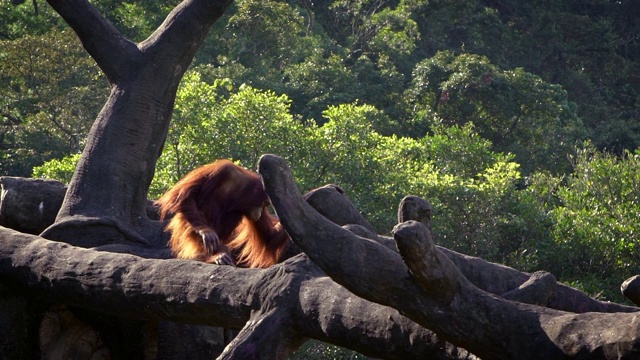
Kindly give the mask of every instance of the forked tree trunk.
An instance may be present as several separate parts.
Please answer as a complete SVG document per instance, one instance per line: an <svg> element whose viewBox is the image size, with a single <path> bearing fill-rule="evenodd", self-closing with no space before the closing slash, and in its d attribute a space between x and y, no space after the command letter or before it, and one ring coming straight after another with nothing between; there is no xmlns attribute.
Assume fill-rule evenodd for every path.
<svg viewBox="0 0 640 360"><path fill-rule="evenodd" d="M212 24L221 16L232 0L186 0L174 9L159 28L147 39L137 44L127 39L86 0L47 0L50 4L76 32L84 47L106 75L111 85L109 98L94 123L89 135L86 146L70 184L55 224L43 232L43 237L71 242L78 238L78 227L82 227L84 238L91 238L92 243L83 243L79 245L88 246L116 242L136 242L145 244L152 239L161 239L159 226L149 221L145 213L146 195L155 170L156 161L160 154L167 135L178 85Z"/></svg>

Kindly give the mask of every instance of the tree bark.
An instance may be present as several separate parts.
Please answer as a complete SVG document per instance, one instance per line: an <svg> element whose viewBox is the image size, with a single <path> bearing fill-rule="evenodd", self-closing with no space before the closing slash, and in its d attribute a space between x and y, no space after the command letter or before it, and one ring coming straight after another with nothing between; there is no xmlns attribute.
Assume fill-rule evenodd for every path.
<svg viewBox="0 0 640 360"><path fill-rule="evenodd" d="M33 234L39 234L47 227L53 223L62 203L66 189L65 185L58 181L34 179L28 179L16 177L0 177L0 225L14 229L18 231Z"/></svg>
<svg viewBox="0 0 640 360"><path fill-rule="evenodd" d="M154 239L163 239L161 226L148 220L145 212L146 194L153 176L156 162L166 138L173 109L177 88L181 79L212 24L221 16L232 0L186 0L176 7L157 30L150 37L138 44L129 41L86 0L48 0L49 4L60 14L76 33L85 48L104 72L111 83L110 95L92 127L82 156L68 189L55 223L41 234L47 238L72 242L78 239L77 231L80 226L94 245L133 242L147 245Z"/></svg>
<svg viewBox="0 0 640 360"><path fill-rule="evenodd" d="M435 246L450 259L469 281L482 290L513 300L540 305L560 310L578 313L591 312L637 312L639 308L594 299L580 291L561 283L557 283L552 275L541 272L530 274L499 264L489 262L479 258L458 253L446 248ZM357 220L361 215L341 192L329 185L315 190L303 196L307 203L316 211L332 222L361 237L374 240L395 252L399 251L393 238L379 235L369 228L365 219ZM431 215L433 210L429 202L416 196L409 195L401 200L398 211L398 223L413 220L421 222L430 230L431 226ZM634 295L640 293L640 282L634 276L622 285L623 294L636 304L640 302L640 296ZM540 296L544 296L545 304L540 303ZM341 209L332 213L326 209ZM349 213L343 209L352 209Z"/></svg>
<svg viewBox="0 0 640 360"><path fill-rule="evenodd" d="M430 233L424 225L414 220L400 224L393 231L400 255L376 242L358 236L330 222L305 203L292 178L290 170L283 159L270 155L261 157L259 168L267 191L282 223L296 244L324 271L335 281L359 296L377 303L398 309L401 313L456 345L486 359L555 359L578 358L603 359L633 358L640 355L640 313L586 313L578 314L506 300L484 291L472 284L449 258L433 244Z"/></svg>
<svg viewBox="0 0 640 360"><path fill-rule="evenodd" d="M303 254L268 269L243 269L184 260L157 260L80 248L0 227L0 282L15 291L28 291L32 294L46 294L48 300L137 320L168 320L180 323L203 324L242 329L238 338L230 344L220 359L285 359L307 338L314 338L358 351L366 355L392 359L457 359L474 358L465 351L449 345L429 331L397 313L394 309L369 302L356 296L331 280Z"/></svg>

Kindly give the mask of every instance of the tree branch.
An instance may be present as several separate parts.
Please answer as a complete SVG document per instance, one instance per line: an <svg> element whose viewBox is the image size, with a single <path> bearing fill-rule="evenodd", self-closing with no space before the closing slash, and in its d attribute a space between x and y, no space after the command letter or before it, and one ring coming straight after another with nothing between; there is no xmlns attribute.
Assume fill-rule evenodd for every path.
<svg viewBox="0 0 640 360"><path fill-rule="evenodd" d="M355 224L363 227L372 232L375 231L374 227L363 217L351 202L347 200L343 189L338 186L333 184L329 184L316 189L312 190L304 196L304 200L318 212L324 216L331 219L335 223L339 225L351 225Z"/></svg>
<svg viewBox="0 0 640 360"><path fill-rule="evenodd" d="M639 308L594 299L582 292L561 283L556 283L554 277L550 274L530 274L499 264L489 262L479 258L458 253L443 247L437 246L438 250L448 256L469 281L482 290L508 298L508 296L517 296L519 301L532 304L536 304L559 310L579 313L590 312L637 312ZM317 196L311 203L309 195L305 195L305 200L316 210L329 220L358 235L375 241L393 251L398 252L397 245L393 238L379 235L362 225L366 220L353 220L357 216L363 217L358 212L345 214L340 211L328 211L328 209L345 209L349 207L341 203L349 203L345 196L338 196L333 194L329 196ZM427 228L431 230L431 215L433 210L430 203L425 200L413 195L409 195L401 200L398 211L398 223L413 220L423 223ZM623 285L623 294L633 301L631 285ZM545 289L549 292L546 303L539 303ZM533 285L538 290L526 289ZM327 191L323 191L322 195L329 195ZM539 275L545 279L538 279Z"/></svg>
<svg viewBox="0 0 640 360"><path fill-rule="evenodd" d="M375 298L395 306L406 314L443 334L453 331L456 336L514 353L532 350L528 348L513 349L514 339L485 338L485 332L509 334L527 343L529 335L536 339L549 338L550 343L533 344L553 355L559 348L563 356L590 346L592 356L599 349L613 349L619 347L628 355L637 342L636 314L586 314L582 316L510 302L482 292L469 283L467 279L508 299L551 305L556 297L566 297L564 304L578 313L602 304L575 290L556 283L552 275L543 273L529 274L437 247L430 243L430 234L422 224L408 222L397 228L395 235L408 267L403 263L392 239L376 235L360 225L349 226L376 240L363 239L330 222L323 215L310 221L306 213L316 213L302 199L290 178L274 176L267 168L277 171L280 167L261 160L260 168L268 190L280 217L294 239L299 242L292 229L311 225L310 242L322 250L323 243L337 248L346 266L331 258L325 265L340 269L333 276L352 276L351 267L373 268L368 264L382 264L386 267L399 269L382 274L383 284L378 273L366 270L354 273L362 285L357 292L371 298L369 291L377 292ZM227 288L227 280L234 284L240 281L253 290L234 290L253 299L240 303L237 298L220 295L220 301L242 313L241 323L256 315L255 321L269 321L283 328L282 349L291 349L301 336L319 339L375 356L403 359L429 355L438 358L466 358L470 356L389 308L367 302L334 283L302 255L256 275L261 280L235 278L233 272L216 277L215 286ZM4 238L0 230L0 281L45 291L52 300L119 314L122 308L131 309L124 315L145 318L166 318L175 321L194 321L193 312L201 314L200 307L189 308L190 301L199 304L215 294L189 295L187 301L177 301L172 291L182 292L181 284L197 284L210 289L213 283L200 280L198 273L218 269L202 264L169 260L170 268L154 277L153 260L86 250L65 252L56 248L74 250L67 245L47 242L37 237L32 245L17 239L25 234L10 233ZM227 349L229 355L243 347L271 349L267 343L250 343L260 338L273 344L273 338L258 333L251 336L247 330L247 340L238 344L239 349ZM315 204L322 203L322 193L332 193L325 198L335 202L348 201L335 187L329 186L315 193ZM143 288L147 284L162 284L179 273L170 289L154 300L160 285ZM96 300L81 292L100 287L103 300ZM129 299L121 293L144 297L137 306L123 305ZM299 211L298 206L307 207L301 215L301 223L287 218L289 213ZM398 210L407 219L424 213L419 205L413 212ZM219 325L205 314L196 316L198 323ZM187 317L165 311L174 305L185 310ZM135 309L150 300L149 313L140 313ZM355 262L348 259L365 247L364 257ZM128 274L147 274L139 269L150 269L148 278L133 278ZM584 326L576 341L574 322ZM623 311L637 311L636 308L613 304ZM400 272L402 282L386 275ZM81 285L70 288L60 288L78 280ZM166 305L157 305L163 296L169 299ZM277 197L276 193L285 194L285 204ZM505 330L495 328L506 323L511 327ZM339 238L347 239L340 244L331 243ZM411 206L428 203L413 200ZM609 331L606 336L599 336L603 328ZM269 313L269 309L280 309L278 314ZM138 259L151 262L134 265ZM347 233L335 237L334 231ZM528 328L524 337L517 334ZM506 355L491 352L491 357ZM388 350L390 340L396 347ZM319 219L326 224L313 224ZM141 289L138 294L128 289ZM581 295L592 302L583 302ZM26 264L37 264L29 269ZM100 260L104 254L110 258ZM360 338L365 331L367 338Z"/></svg>
<svg viewBox="0 0 640 360"><path fill-rule="evenodd" d="M71 27L78 36L84 47L103 71L111 83L119 83L141 60L141 54L136 45L125 37L92 5L86 0L47 0L49 4Z"/></svg>
<svg viewBox="0 0 640 360"><path fill-rule="evenodd" d="M429 231L422 223L412 220L405 223L401 223L394 228L393 232L400 253L404 261L413 277L414 281L418 283L420 287L426 289L439 302L445 304L449 304L462 286L462 283L468 281L460 272L450 259L435 248L435 244L431 240L431 236ZM413 227L422 227L415 237L413 231ZM423 264L433 264L436 266L423 266Z"/></svg>
<svg viewBox="0 0 640 360"><path fill-rule="evenodd" d="M260 278L255 271L225 267L210 267L203 270L204 263L175 260L150 260L131 255L110 253L74 247L67 244L50 241L31 235L24 234L0 226L0 279L3 283L46 293L50 300L138 319L153 319L160 318L179 322L200 323L207 322L239 329L249 317L251 303L238 303L238 299L246 299L249 289ZM199 303L194 299L209 299Z"/></svg>
<svg viewBox="0 0 640 360"><path fill-rule="evenodd" d="M311 259L333 279L358 295L375 302L393 307L418 323L436 332L454 344L467 349L483 358L557 359L578 358L611 359L628 356L637 356L640 345L640 313L596 313L574 314L506 300L482 291L469 282L447 256L432 244L429 232L423 224L409 221L396 227L394 236L407 265L403 263L398 255L385 246L357 236L331 223L303 202L293 180L290 170L283 159L270 155L260 158L259 169L265 183L265 187L282 222L292 238ZM423 256L414 256L409 253L417 253Z"/></svg>
<svg viewBox="0 0 640 360"><path fill-rule="evenodd" d="M20 289L45 294L47 300L135 319L150 320L162 319L180 323L203 324L240 329L249 321L242 337L224 352L229 356L251 348L276 350L277 359L284 359L305 338L314 338L358 351L366 355L395 359L472 359L471 355L442 341L431 332L398 314L396 310L369 302L352 294L326 277L306 256L300 255L268 269L242 269L183 260L156 260L79 248L0 227L0 284L10 287L14 292ZM283 329L278 332L267 326L259 326L266 321Z"/></svg>
<svg viewBox="0 0 640 360"><path fill-rule="evenodd" d="M621 290L623 294L635 304L640 306L640 275L636 275L626 280L625 280L621 286Z"/></svg>
<svg viewBox="0 0 640 360"><path fill-rule="evenodd" d="M90 218L92 222L92 229L86 228L85 237L108 243L146 243L162 237L160 224L145 217L146 195L154 173L156 163L167 135L178 86L182 77L211 26L222 14L231 0L185 0L170 13L163 24L147 39L138 46L128 41L86 1L48 0L74 29L91 55L105 72L112 83L109 99L98 115L91 129L81 158L76 168L55 223L41 233L44 237L70 242L76 239L77 224Z"/></svg>
<svg viewBox="0 0 640 360"><path fill-rule="evenodd" d="M211 26L234 0L185 0L173 9L162 24L145 40L139 44L140 50L147 54L153 54L154 60L169 64L178 64L184 73L199 46L206 36Z"/></svg>
<svg viewBox="0 0 640 360"><path fill-rule="evenodd" d="M554 290L557 285L556 283L556 279L551 273L540 271L533 274L531 278L517 288L509 291L501 295L504 299L542 306L547 306L554 293Z"/></svg>
<svg viewBox="0 0 640 360"><path fill-rule="evenodd" d="M271 309L267 313L259 312L255 312L244 327L231 343L219 357L220 360L230 359L258 359L262 360L279 359L285 359L302 344L307 340L291 325L291 318L286 310Z"/></svg>
<svg viewBox="0 0 640 360"><path fill-rule="evenodd" d="M128 80L131 72L136 70L145 61L155 67L166 66L173 67L177 66L176 74L184 73L200 44L204 39L211 25L221 16L233 0L188 0L175 7L162 24L152 35L138 45L126 38L86 0L48 0L49 4L58 12L77 34L84 47L107 76L111 83L119 83L124 80ZM189 40L185 41L185 34L189 34Z"/></svg>

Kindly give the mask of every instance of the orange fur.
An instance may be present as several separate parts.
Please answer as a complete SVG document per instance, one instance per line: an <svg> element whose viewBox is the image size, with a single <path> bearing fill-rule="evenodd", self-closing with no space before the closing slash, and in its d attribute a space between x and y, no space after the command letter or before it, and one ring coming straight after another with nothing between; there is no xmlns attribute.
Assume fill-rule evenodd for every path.
<svg viewBox="0 0 640 360"><path fill-rule="evenodd" d="M267 267L276 263L283 252L290 239L277 219L268 213L268 199L258 174L240 167L227 160L220 160L194 170L188 174L156 201L160 208L160 213L162 220L170 214L174 214L165 229L173 234L169 243L175 257L210 262L216 261L222 253L228 251L235 256L237 265L252 267ZM216 233L223 247L213 254L205 248L202 237L197 231L212 231ZM257 221L251 220L248 215L260 208L263 213Z"/></svg>
<svg viewBox="0 0 640 360"><path fill-rule="evenodd" d="M288 240L288 238L273 242L269 242L264 240L260 231L256 228L256 224L245 216L236 229L235 237L228 243L229 249L236 255L237 262L251 268L265 268L277 263L284 250L284 246L278 246L279 241ZM286 234L278 220L265 211L262 216L267 216L271 218L272 226L276 233Z"/></svg>
<svg viewBox="0 0 640 360"><path fill-rule="evenodd" d="M165 230L170 231L172 234L169 244L174 254L177 258L188 259L192 259L202 261L206 261L205 255L205 251L202 245L201 237L193 229L181 213L177 213L171 219L165 228Z"/></svg>

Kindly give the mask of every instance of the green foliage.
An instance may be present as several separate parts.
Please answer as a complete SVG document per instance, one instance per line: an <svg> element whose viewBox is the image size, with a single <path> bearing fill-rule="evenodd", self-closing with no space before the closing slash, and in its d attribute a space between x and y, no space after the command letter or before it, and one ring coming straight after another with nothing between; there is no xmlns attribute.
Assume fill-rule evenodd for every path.
<svg viewBox="0 0 640 360"><path fill-rule="evenodd" d="M27 35L13 41L0 41L0 114L3 118L0 122L0 174L7 174L29 176L32 167L52 158L58 158L81 150L89 128L106 97L106 83L94 63L81 47L74 34L70 30L50 32L46 35Z"/></svg>
<svg viewBox="0 0 640 360"><path fill-rule="evenodd" d="M145 39L160 25L171 10L180 3L180 0L166 0L158 1L136 0L96 0L91 3L121 32L130 39L137 42Z"/></svg>
<svg viewBox="0 0 640 360"><path fill-rule="evenodd" d="M304 34L304 20L298 10L281 1L271 0L256 1L242 0L237 2L235 11L229 20L224 36L231 44L228 56L247 67L254 67L268 64L281 70L293 59L301 55L296 53L298 36Z"/></svg>
<svg viewBox="0 0 640 360"><path fill-rule="evenodd" d="M125 35L135 41L139 41L143 40L147 37L159 26L163 19L169 12L171 6L162 2L153 2L149 3L135 2L123 2L120 6L115 8L112 14L114 22L119 25Z"/></svg>
<svg viewBox="0 0 640 360"><path fill-rule="evenodd" d="M464 253L472 254L503 263L513 263L517 258L522 245L529 242L538 242L545 233L545 225L531 202L521 196L518 188L521 178L518 164L514 162L512 156L494 153L491 149L491 143L481 138L470 124L463 127L438 127L432 136L427 136L420 140L425 153L420 156L416 166L404 175L410 185L405 194L415 194L428 199L434 206L435 216L433 226L437 242L443 245Z"/></svg>
<svg viewBox="0 0 640 360"><path fill-rule="evenodd" d="M445 51L418 64L414 70L412 86L406 91L406 100L415 120L428 124L457 124L474 123L479 134L492 142L497 151L514 153L519 162L524 165L526 173L544 169L559 172L567 171L569 165L565 159L567 153L585 133L575 111L575 105L568 102L566 92L559 86L546 83L540 78L521 69L503 70L492 64L487 57L467 54L455 55L451 52Z"/></svg>
<svg viewBox="0 0 640 360"><path fill-rule="evenodd" d="M329 108L324 115L330 120L318 129L320 148L318 163L313 167L319 170L318 180L340 184L362 212L382 232L389 231L396 222L395 211L401 198L409 194L419 195L433 202L438 212L437 231L441 240L449 246L472 253L492 256L490 249L495 244L486 239L494 237L498 241L512 238L511 234L497 233L498 222L506 229L515 221L527 222L512 213L513 209L504 207L504 198L515 197L515 185L520 176L512 157L495 154L490 149L490 143L478 136L471 126L450 128L442 126L432 135L417 139L381 135L373 130L371 118L378 115L378 111L370 106L345 105ZM503 253L508 250L495 249Z"/></svg>
<svg viewBox="0 0 640 360"><path fill-rule="evenodd" d="M569 100L577 104L577 114L590 131L590 136L598 148L616 149L618 153L623 149L633 150L640 145L638 134L637 111L638 87L633 85L638 82L638 65L640 40L637 36L637 27L632 19L637 19L638 9L632 1L602 1L592 2L570 1L545 1L541 2L473 0L461 2L436 0L428 2L415 12L421 35L418 48L425 49L424 57L432 56L436 51L449 50L458 53L471 53L486 56L494 63L505 69L520 68L539 76L547 82L561 85L568 93Z"/></svg>
<svg viewBox="0 0 640 360"><path fill-rule="evenodd" d="M597 152L593 147L579 151L574 159L574 172L568 179L567 185L560 187L557 194L564 205L553 210L557 224L554 233L554 237L557 243L572 254L568 259L567 270L603 274L615 272L629 275L637 270L640 258L637 250L639 245L637 216L640 212L640 191L638 187L640 180L640 153L625 153L622 159L610 154Z"/></svg>
<svg viewBox="0 0 640 360"><path fill-rule="evenodd" d="M519 196L516 186L520 180L518 166L512 156L493 153L491 143L480 136L471 123L462 127L440 125L434 128L434 133L418 139L381 135L373 125L385 121L383 112L370 105L346 104L330 107L323 112L326 122L321 126L303 125L291 116L288 98L268 91L260 91L244 84L235 90L229 81L216 80L212 85L203 81L198 72L190 72L185 76L178 95L174 120L152 188L156 196L192 168L222 157L232 158L245 167L254 168L258 158L262 153L274 153L287 158L302 192L329 183L339 184L362 213L383 233L389 231L396 222L396 208L401 198L409 194L422 196L432 201L436 209L435 229L441 243L458 250L500 261L507 261L515 256L525 241L534 242L546 231L539 218L531 219L532 205Z"/></svg>
<svg viewBox="0 0 640 360"><path fill-rule="evenodd" d="M572 159L574 173L564 178L541 174L532 179L526 192L537 204L538 209L547 213L553 225L550 229L549 237L542 242L528 246L528 261L535 263L536 267L549 270L564 281L573 281L592 293L596 288L604 289L604 296L609 299L619 294L617 288L621 281L638 272L639 257L637 251L639 245L637 216L640 212L640 193L637 186L640 176L640 152L627 153L620 157L597 151L591 144L587 144L584 149L577 150ZM607 280L612 281L616 286L606 285Z"/></svg>
<svg viewBox="0 0 640 360"><path fill-rule="evenodd" d="M48 161L42 165L34 167L33 170L32 177L37 178L41 178L61 181L66 184L70 182L78 162L80 160L81 154L75 154L59 159L55 159Z"/></svg>
<svg viewBox="0 0 640 360"><path fill-rule="evenodd" d="M306 136L307 128L301 123L293 118L289 112L290 102L286 95L279 96L272 92L258 90L246 85L240 86L236 91L228 80L216 80L211 84L202 81L199 72L189 72L185 76L178 91L173 120L163 153L157 164L156 177L150 191L150 197L158 196L171 185L193 168L213 161L219 158L229 158L239 161L242 166L255 169L259 156L265 153L273 153L282 155L293 164L304 162L311 150L310 145L303 140Z"/></svg>
<svg viewBox="0 0 640 360"><path fill-rule="evenodd" d="M525 175L541 169L557 173L568 171L565 155L578 139L584 138L584 129L577 117L588 127L588 134L599 149L608 148L619 154L625 149L634 150L640 143L640 127L638 123L638 65L640 42L635 34L635 9L629 1L592 4L554 1L541 3L473 0L463 2L402 0L394 2L374 0L326 0L313 2L241 0L235 3L215 26L211 36L198 55L197 65L211 65L209 73L220 79L231 78L236 88L244 83L290 97L292 113L303 120L325 121L321 114L327 107L353 103L374 105L388 116L388 123L376 125L376 130L385 135L395 134L422 137L438 122L461 124L471 120L481 135L493 142L495 151L515 153ZM136 41L146 38L178 1L100 0L93 3L126 35ZM0 38L14 41L26 35L41 36L67 27L46 4L35 8L30 1L16 7L3 0L0 22L7 25ZM50 158L64 155L59 152L37 158L44 149L28 149L22 145L17 153L1 154L4 173L27 173L31 166ZM49 149L66 146L44 141L56 126L52 123L28 137L23 132L7 134L3 141L42 143ZM424 74L425 62L436 59L449 61L444 67L446 78L434 73ZM37 81L66 95L65 82L51 78ZM91 93L69 109L103 98ZM65 47L55 39L50 50L53 59ZM436 90L430 94L421 94L426 81ZM15 53L18 48L3 45L3 53ZM447 52L461 55L444 60L441 54ZM19 49L33 49L28 43L22 42ZM66 53L75 60L87 55ZM26 66L22 74L34 73ZM84 134L86 126L76 127Z"/></svg>
<svg viewBox="0 0 640 360"><path fill-rule="evenodd" d="M270 89L279 93L286 93L292 100L292 110L306 120L313 120L320 124L324 122L322 113L328 106L354 102L363 99L379 108L394 112L406 76L400 71L400 67L410 68L414 63L405 61L413 46L410 39L418 35L408 13L399 14L400 10L385 10L383 14L374 14L378 20L368 19L365 28L381 35L377 45L373 44L374 37L367 35L367 42L380 49L373 52L367 51L364 57L362 51L350 45L339 44L327 35L337 27L316 27L315 16L321 10L317 7L303 9L298 2L243 0L229 10L230 16L218 25L222 31L221 38L217 38L215 44L206 44L198 62L212 62L217 66L209 70L217 78L231 78L235 86L245 83L259 89ZM405 28L411 28L411 35L405 35Z"/></svg>
<svg viewBox="0 0 640 360"><path fill-rule="evenodd" d="M63 20L54 12L52 8L41 2L26 1L22 4L16 6L12 0L0 0L0 23L4 25L0 29L0 39L5 40L14 40L26 35L43 35L53 28L62 29L67 27Z"/></svg>
<svg viewBox="0 0 640 360"><path fill-rule="evenodd" d="M305 22L298 9L282 1L272 0L266 1L245 0L235 2L227 12L228 16L220 20L216 26L220 29L212 44L205 43L196 63L217 65L211 71L218 79L231 78L236 86L245 83L257 88L281 91L284 70L293 65L300 62L317 48L321 49L326 46L314 38L306 36Z"/></svg>
<svg viewBox="0 0 640 360"><path fill-rule="evenodd" d="M353 85L359 83L356 75L345 65L341 56L335 54L325 57L322 52L317 51L301 63L293 65L286 70L287 86L296 94L299 101L297 109L303 116L314 119L319 119L326 106L334 106L355 101L359 93L353 90ZM322 123L323 119L317 122Z"/></svg>
<svg viewBox="0 0 640 360"><path fill-rule="evenodd" d="M379 225L388 220L389 206L396 204L399 199L397 194L390 193L382 194L386 168L378 155L388 146L383 136L374 131L372 125L381 114L378 110L371 106L365 105L348 104L329 108L323 113L328 121L321 127L315 128L314 141L317 145L312 168L314 173L311 177L315 183L311 186L316 187L325 183L334 183L344 187L352 201L359 205L359 209L373 222Z"/></svg>
<svg viewBox="0 0 640 360"><path fill-rule="evenodd" d="M420 36L416 22L411 17L411 10L402 2L396 8L388 7L385 1L373 0L336 0L329 7L341 33L341 37L348 43L352 54L360 53L369 54L385 54L398 61L412 53L416 47L416 41Z"/></svg>

